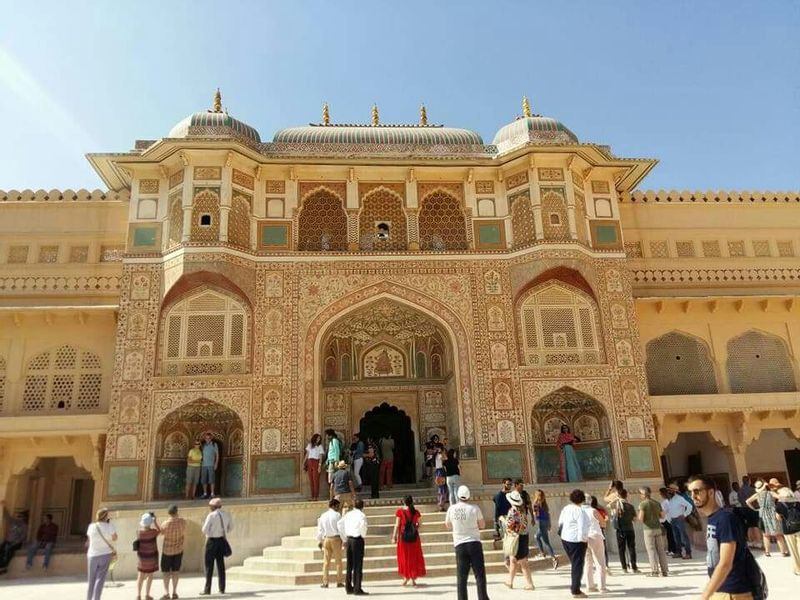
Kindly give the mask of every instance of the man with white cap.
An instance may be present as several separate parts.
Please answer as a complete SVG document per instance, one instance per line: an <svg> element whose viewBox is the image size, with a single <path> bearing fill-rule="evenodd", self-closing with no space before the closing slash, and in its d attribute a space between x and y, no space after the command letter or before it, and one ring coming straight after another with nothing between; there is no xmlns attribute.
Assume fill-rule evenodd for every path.
<svg viewBox="0 0 800 600"><path fill-rule="evenodd" d="M485 526L485 520L479 507L468 502L470 498L470 489L462 484L457 491L458 502L448 508L445 520L446 527L452 531L457 564L457 600L467 600L467 581L470 569L474 572L478 593L478 600L489 600L486 584L485 564L480 532Z"/></svg>
<svg viewBox="0 0 800 600"><path fill-rule="evenodd" d="M230 547L227 541L227 534L231 532L233 528L232 517L226 512L222 510L222 500L218 498L212 498L209 503L210 510L202 527L202 531L207 538L205 549L205 586L200 595L210 595L214 566L216 562L218 573L218 588L220 593L225 593L225 569L224 558L230 553Z"/></svg>

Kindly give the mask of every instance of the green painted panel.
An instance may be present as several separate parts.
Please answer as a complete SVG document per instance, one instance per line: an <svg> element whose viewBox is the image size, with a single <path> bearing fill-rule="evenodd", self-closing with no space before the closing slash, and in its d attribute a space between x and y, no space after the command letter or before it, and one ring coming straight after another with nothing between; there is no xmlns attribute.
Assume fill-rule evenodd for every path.
<svg viewBox="0 0 800 600"><path fill-rule="evenodd" d="M479 224L478 226L479 244L496 245L501 243L501 237L500 226L495 223L491 224Z"/></svg>
<svg viewBox="0 0 800 600"><path fill-rule="evenodd" d="M256 464L255 483L256 490L268 489L273 490L278 490L285 489L290 490L296 488L296 472L298 467L297 462L294 457L276 457L272 458L262 458L257 460Z"/></svg>
<svg viewBox="0 0 800 600"><path fill-rule="evenodd" d="M646 446L628 446L627 448L629 465L632 473L641 473L652 472L656 470L653 461L653 455L651 447L648 445Z"/></svg>
<svg viewBox="0 0 800 600"><path fill-rule="evenodd" d="M580 466L585 480L600 479L610 478L613 474L613 464L610 445L608 443L598 447L586 447L576 446L576 451L578 462Z"/></svg>
<svg viewBox="0 0 800 600"><path fill-rule="evenodd" d="M536 447L534 454L537 482L544 483L559 481L560 461L559 450L555 446L551 447Z"/></svg>
<svg viewBox="0 0 800 600"><path fill-rule="evenodd" d="M157 231L157 227L137 227L134 229L133 240L133 246L137 247L141 247L143 246L148 247L156 245Z"/></svg>
<svg viewBox="0 0 800 600"><path fill-rule="evenodd" d="M224 492L226 496L241 496L242 490L243 469L241 460L234 461L227 461L225 465L224 486Z"/></svg>
<svg viewBox="0 0 800 600"><path fill-rule="evenodd" d="M523 465L521 451L518 449L513 449L493 450L487 449L485 454L486 460L486 472L489 479L500 479L506 477L510 477L514 479L523 477Z"/></svg>
<svg viewBox="0 0 800 600"><path fill-rule="evenodd" d="M162 497L177 496L181 496L185 493L186 477L186 468L185 464L162 464L157 467L156 481L157 485L156 492L158 496Z"/></svg>
<svg viewBox="0 0 800 600"><path fill-rule="evenodd" d="M617 227L613 225L597 225L595 230L596 232L596 238L598 243L609 244L618 244Z"/></svg>
<svg viewBox="0 0 800 600"><path fill-rule="evenodd" d="M262 228L262 238L261 242L263 246L288 246L288 227L285 225L264 225Z"/></svg>
<svg viewBox="0 0 800 600"><path fill-rule="evenodd" d="M138 482L140 467L137 465L112 465L109 469L109 475L107 489L109 498L120 496L133 496L137 495L139 487Z"/></svg>

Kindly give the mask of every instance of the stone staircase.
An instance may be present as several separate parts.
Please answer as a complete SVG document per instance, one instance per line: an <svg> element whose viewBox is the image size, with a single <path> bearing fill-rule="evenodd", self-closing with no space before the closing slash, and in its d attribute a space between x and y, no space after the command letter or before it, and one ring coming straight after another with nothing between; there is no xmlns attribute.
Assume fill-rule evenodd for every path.
<svg viewBox="0 0 800 600"><path fill-rule="evenodd" d="M258 583L304 585L321 583L322 569L322 551L317 548L316 527L301 527L299 535L284 537L280 546L265 548L261 556L246 558L242 566L228 568L228 578ZM364 563L364 582L397 579L396 547L390 540L399 503L390 505L366 506L364 511L367 516L369 526ZM455 576L455 558L450 531L445 528L445 512L438 512L436 504L422 504L417 507L423 517L420 530L428 577ZM488 574L506 572L502 550L494 549L492 529L484 529L481 534ZM535 569L547 568L551 562L533 558L530 565Z"/></svg>

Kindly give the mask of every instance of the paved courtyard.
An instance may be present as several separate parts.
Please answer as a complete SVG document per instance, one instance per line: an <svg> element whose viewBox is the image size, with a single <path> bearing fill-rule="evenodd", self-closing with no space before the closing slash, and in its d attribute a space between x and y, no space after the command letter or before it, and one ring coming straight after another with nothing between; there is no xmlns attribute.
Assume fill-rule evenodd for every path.
<svg viewBox="0 0 800 600"><path fill-rule="evenodd" d="M642 575L621 575L618 566L608 583L609 592L604 597L624 597L629 600L648 599L692 598L698 595L706 580L704 557L698 553L693 561L671 561L672 576L667 579L646 577ZM85 597L85 581L72 578L31 578L0 581L0 596L17 600L73 599ZM507 590L498 574L489 577L489 596L495 600L509 600L523 596L534 599L570 598L568 566L558 570L535 573L536 591ZM273 598L277 600L302 600L313 596L345 597L344 590L334 589L322 590L314 585L297 587L257 585L231 581L226 597L243 598ZM454 578L439 578L427 580L418 588L404 588L394 582L366 583L365 588L371 595L391 600L405 598L423 598L430 596L446 599L456 598ZM795 598L800 578L792 574L790 559L774 555L770 558L759 557L759 562L767 575L771 598ZM136 596L135 581L123 581L116 587L107 587L102 598L108 600L129 600ZM180 598L196 598L202 587L202 577L190 576L182 581L179 588ZM154 582L152 593L158 599L163 592L161 581ZM475 590L470 588L470 597L475 598ZM643 564L647 564L645 557L639 556ZM600 594L589 594L596 598Z"/></svg>

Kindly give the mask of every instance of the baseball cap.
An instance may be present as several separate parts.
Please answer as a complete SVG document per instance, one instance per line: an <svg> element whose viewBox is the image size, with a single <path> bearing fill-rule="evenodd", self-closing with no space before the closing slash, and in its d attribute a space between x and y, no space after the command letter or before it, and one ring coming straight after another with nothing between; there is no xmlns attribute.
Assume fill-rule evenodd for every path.
<svg viewBox="0 0 800 600"><path fill-rule="evenodd" d="M457 491L457 498L464 500L468 500L471 496L469 488L465 485L460 485Z"/></svg>

